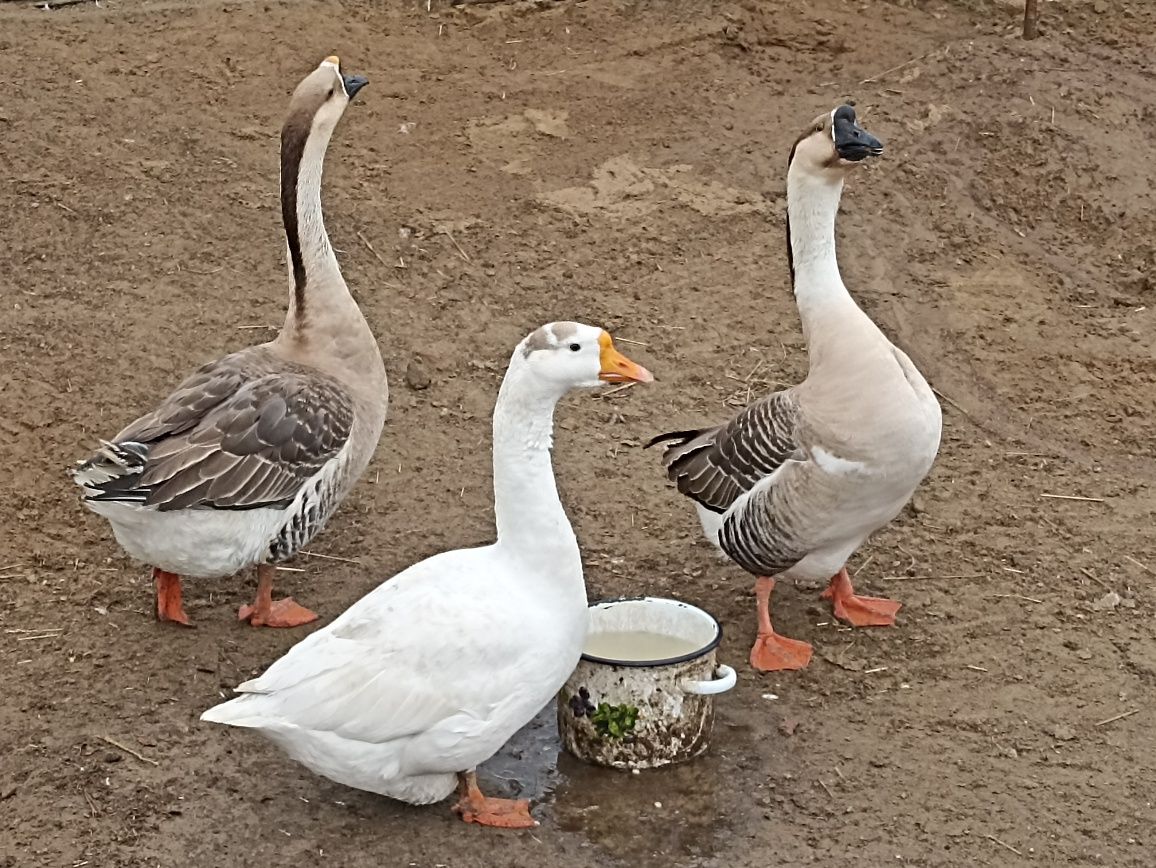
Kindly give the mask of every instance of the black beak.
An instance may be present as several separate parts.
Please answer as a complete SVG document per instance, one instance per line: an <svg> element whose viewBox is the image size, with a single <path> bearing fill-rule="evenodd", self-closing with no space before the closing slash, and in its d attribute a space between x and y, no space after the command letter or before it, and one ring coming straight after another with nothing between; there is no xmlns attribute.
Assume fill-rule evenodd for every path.
<svg viewBox="0 0 1156 868"><path fill-rule="evenodd" d="M368 82L367 77L356 75L344 75L343 73L342 77L345 90L349 99L352 100L361 88L362 89Z"/></svg>
<svg viewBox="0 0 1156 868"><path fill-rule="evenodd" d="M859 125L856 120L854 109L849 106L841 106L835 113L832 130L833 140L837 152L842 159L853 162L859 162L871 156L877 156L883 153L883 144Z"/></svg>

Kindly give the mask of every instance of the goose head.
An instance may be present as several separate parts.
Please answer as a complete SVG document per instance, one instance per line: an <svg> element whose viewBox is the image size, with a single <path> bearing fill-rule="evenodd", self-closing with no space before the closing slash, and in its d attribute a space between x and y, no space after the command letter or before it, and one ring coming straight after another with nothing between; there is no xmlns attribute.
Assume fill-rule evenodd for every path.
<svg viewBox="0 0 1156 868"><path fill-rule="evenodd" d="M338 56L329 56L311 73L300 82L292 96L285 130L308 132L311 128L315 131L330 135L352 99L369 82L364 76L343 74Z"/></svg>
<svg viewBox="0 0 1156 868"><path fill-rule="evenodd" d="M652 382L654 377L647 369L627 358L616 349L610 335L604 330L594 326L573 322L554 322L542 326L523 339L513 357L531 378L538 382L548 391L561 394L571 389L595 387L609 383Z"/></svg>
<svg viewBox="0 0 1156 868"><path fill-rule="evenodd" d="M793 146L789 160L789 167L801 169L813 174L842 178L846 172L870 158L883 154L883 144L858 124L854 108L850 105L840 105L830 112L817 117Z"/></svg>

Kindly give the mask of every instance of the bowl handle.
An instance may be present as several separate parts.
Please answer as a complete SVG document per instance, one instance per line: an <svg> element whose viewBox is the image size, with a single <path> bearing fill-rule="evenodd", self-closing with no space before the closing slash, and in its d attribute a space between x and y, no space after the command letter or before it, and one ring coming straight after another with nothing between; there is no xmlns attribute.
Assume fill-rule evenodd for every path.
<svg viewBox="0 0 1156 868"><path fill-rule="evenodd" d="M680 682L681 689L687 693L699 695L716 695L727 691L735 686L737 679L736 671L731 667L724 664L718 664L715 671L716 679L708 681L698 681L685 679Z"/></svg>

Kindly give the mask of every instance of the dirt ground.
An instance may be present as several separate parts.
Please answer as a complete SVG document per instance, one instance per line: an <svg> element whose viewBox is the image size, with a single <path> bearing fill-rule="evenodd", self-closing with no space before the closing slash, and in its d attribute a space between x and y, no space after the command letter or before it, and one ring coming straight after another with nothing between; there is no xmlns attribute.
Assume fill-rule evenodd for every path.
<svg viewBox="0 0 1156 868"><path fill-rule="evenodd" d="M1020 41L1018 1L492 2L457 9L421 2L103 0L49 12L4 0L0 23L0 463L6 474L0 518L0 866L450 866L1151 866L1156 839L1156 591L1154 416L1156 412L1155 6L1145 0L1043 2L1042 38ZM254 578L188 583L191 632L153 622L148 572L119 553L106 526L81 508L66 468L204 361L273 334L288 292L277 211L277 132L291 87L329 52L371 80L336 134L325 181L329 227L348 279L380 339L393 386L389 420L373 466L329 528L282 576L282 588L330 619L379 581L429 553L490 539L489 412L512 344L545 320L575 318L606 325L660 382L609 397L573 396L560 410L556 472L586 556L591 597L647 592L680 596L717 614L727 631L720 658L741 668L738 688L720 698L712 752L686 767L632 776L588 768L558 754L549 711L483 772L496 790L534 796L542 825L533 835L495 832L458 823L445 805L414 809L315 778L255 736L198 723L198 714L305 634L254 630L233 619ZM835 624L813 588L779 587L780 630L817 645L808 671L761 677L745 664L755 625L751 579L702 544L691 506L667 486L648 436L723 418L748 397L802 377L806 361L781 243L786 149L808 120L850 96L888 153L849 183L839 226L843 274L855 295L944 395L945 433L938 463L910 509L853 558L860 588L905 602L897 629L851 631ZM413 359L433 378L428 390L406 385Z"/></svg>

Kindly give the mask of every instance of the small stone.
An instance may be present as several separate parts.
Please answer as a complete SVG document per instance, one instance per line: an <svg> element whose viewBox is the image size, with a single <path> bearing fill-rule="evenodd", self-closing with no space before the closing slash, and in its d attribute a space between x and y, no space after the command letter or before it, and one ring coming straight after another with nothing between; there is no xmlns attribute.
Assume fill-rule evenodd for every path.
<svg viewBox="0 0 1156 868"><path fill-rule="evenodd" d="M1076 656L1081 660L1087 661L1092 659L1094 655L1090 650L1086 649L1081 649L1076 652Z"/></svg>
<svg viewBox="0 0 1156 868"><path fill-rule="evenodd" d="M1092 604L1093 609L1098 611L1113 610L1121 603L1122 599L1119 594L1114 591L1109 591Z"/></svg>
<svg viewBox="0 0 1156 868"><path fill-rule="evenodd" d="M122 756L118 753L110 751L104 754L103 761L107 763L116 763L122 761Z"/></svg>
<svg viewBox="0 0 1156 868"><path fill-rule="evenodd" d="M1075 730L1069 724L1055 724L1050 727L1046 731L1055 738L1061 741L1069 741L1076 738Z"/></svg>
<svg viewBox="0 0 1156 868"><path fill-rule="evenodd" d="M430 387L432 380L423 362L416 357L408 362L405 377L406 382L409 387L415 390L423 390Z"/></svg>

